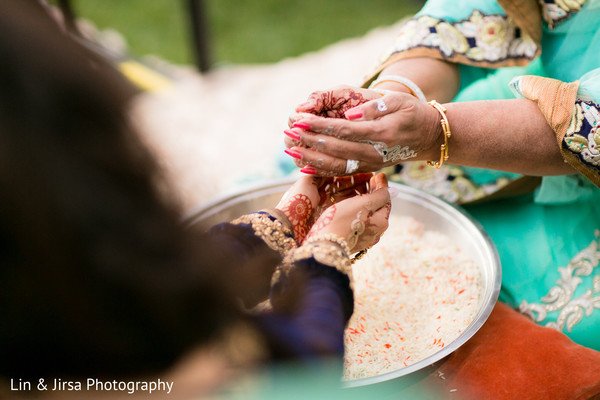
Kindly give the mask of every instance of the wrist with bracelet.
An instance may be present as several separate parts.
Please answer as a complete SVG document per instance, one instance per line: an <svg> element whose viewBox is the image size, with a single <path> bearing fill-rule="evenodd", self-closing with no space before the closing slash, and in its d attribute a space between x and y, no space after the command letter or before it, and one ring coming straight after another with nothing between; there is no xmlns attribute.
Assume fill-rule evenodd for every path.
<svg viewBox="0 0 600 400"><path fill-rule="evenodd" d="M348 244L346 239L336 234L330 233L325 234L319 234L312 236L305 241L306 245L307 244L323 241L329 241L338 244L346 254L347 256L351 256L351 251Z"/></svg>
<svg viewBox="0 0 600 400"><path fill-rule="evenodd" d="M450 124L446 115L446 108L436 101L434 100L427 103L427 104L436 109L439 113L441 117L440 122L442 130L443 136L443 143L440 147L440 161L427 161L427 165L434 167L438 169L442 166L444 162L448 160L449 155L448 142L451 136Z"/></svg>
<svg viewBox="0 0 600 400"><path fill-rule="evenodd" d="M244 215L230 222L234 225L249 225L253 230L255 235L262 239L268 247L279 252L282 256L292 249L298 246L293 234L292 226L288 218L280 210L274 209L266 209L256 212Z"/></svg>
<svg viewBox="0 0 600 400"><path fill-rule="evenodd" d="M305 242L307 244L319 242L326 241L332 242L338 244L344 251L349 257L352 254L346 239L336 234L330 233L325 234L318 234L307 239ZM360 251L355 254L349 261L353 264L358 260L362 258L367 252L368 248Z"/></svg>
<svg viewBox="0 0 600 400"><path fill-rule="evenodd" d="M272 282L276 282L280 280L282 275L287 277L295 267L294 264L299 261L313 259L317 262L326 266L334 268L348 277L350 281L350 286L353 287L352 268L352 263L347 252L347 245L344 247L345 239L338 236L339 240L334 236L318 235L312 240L308 240L299 247L288 252L285 256L282 263L276 270Z"/></svg>

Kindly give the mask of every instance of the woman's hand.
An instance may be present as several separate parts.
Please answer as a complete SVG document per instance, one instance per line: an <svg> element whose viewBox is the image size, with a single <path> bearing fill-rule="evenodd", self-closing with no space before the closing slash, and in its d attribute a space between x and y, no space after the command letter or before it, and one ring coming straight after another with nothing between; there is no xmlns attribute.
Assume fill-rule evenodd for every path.
<svg viewBox="0 0 600 400"><path fill-rule="evenodd" d="M344 118L344 113L348 110L381 96L380 94L372 90L342 85L322 91L316 91L310 94L307 101L297 106L295 110L296 114L291 115L288 123L290 128L300 119L306 114L311 114L323 117L334 118Z"/></svg>
<svg viewBox="0 0 600 400"><path fill-rule="evenodd" d="M296 181L292 187L288 189L276 207L286 215L291 223L294 233L294 237L299 244L303 242L314 221L318 219L326 208L347 198L368 192L370 188L369 182L373 176L372 172L339 178L328 178L313 176L305 176Z"/></svg>
<svg viewBox="0 0 600 400"><path fill-rule="evenodd" d="M369 191L364 194L356 195L329 206L317 220L308 233L307 238L331 234L343 237L347 242L352 253L365 249L377 243L388 226L388 221L391 208L391 200L386 178L383 172L371 177Z"/></svg>
<svg viewBox="0 0 600 400"><path fill-rule="evenodd" d="M322 176L340 175L357 172L377 171L384 166L393 165L406 160L438 160L440 146L443 142L443 133L440 122L440 115L436 109L410 95L402 93L392 93L344 111L345 118L326 118L308 114L302 114L302 118L296 121L285 140L288 154L292 155L299 167L311 167L307 172ZM358 161L358 169L352 171L347 163L349 159Z"/></svg>

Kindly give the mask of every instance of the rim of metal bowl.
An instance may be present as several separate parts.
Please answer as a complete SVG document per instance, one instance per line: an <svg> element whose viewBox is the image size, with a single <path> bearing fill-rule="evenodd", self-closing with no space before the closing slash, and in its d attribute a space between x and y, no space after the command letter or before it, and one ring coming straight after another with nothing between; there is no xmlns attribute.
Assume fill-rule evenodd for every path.
<svg viewBox="0 0 600 400"><path fill-rule="evenodd" d="M432 211L436 209L453 218L462 224L471 225L479 235L478 241L488 250L486 255L489 262L494 268L491 272L494 277L492 288L482 300L483 306L466 330L447 346L433 354L413 364L398 370L375 376L342 382L342 386L348 388L365 386L401 378L421 370L439 361L449 355L465 343L478 331L488 318L498 299L501 282L501 266L498 252L491 238L478 221L461 208L421 190L405 185L390 182L389 185L401 189L398 197L414 202L421 198L420 204L427 204ZM222 210L247 198L252 199L258 194L266 195L280 193L283 188L292 184L298 177L287 177L244 187L238 190L218 196L194 209L184 218L184 224L190 226L204 219L217 214Z"/></svg>

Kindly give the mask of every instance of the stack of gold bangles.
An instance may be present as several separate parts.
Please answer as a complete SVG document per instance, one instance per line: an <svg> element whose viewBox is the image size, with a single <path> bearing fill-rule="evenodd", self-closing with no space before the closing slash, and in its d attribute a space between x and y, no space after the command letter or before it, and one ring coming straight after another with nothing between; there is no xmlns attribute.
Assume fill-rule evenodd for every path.
<svg viewBox="0 0 600 400"><path fill-rule="evenodd" d="M436 101L432 100L427 103L428 104L436 109L440 114L442 118L440 122L441 124L444 136L444 143L440 146L441 151L440 160L438 161L427 161L427 166L432 166L439 169L448 158L448 140L451 136L451 132L449 122L446 115L446 108Z"/></svg>

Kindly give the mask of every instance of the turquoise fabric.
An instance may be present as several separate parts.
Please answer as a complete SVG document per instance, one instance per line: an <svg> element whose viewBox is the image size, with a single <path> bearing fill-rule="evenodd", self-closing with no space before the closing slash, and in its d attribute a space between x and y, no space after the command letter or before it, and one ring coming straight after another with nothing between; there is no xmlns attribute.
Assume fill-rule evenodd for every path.
<svg viewBox="0 0 600 400"><path fill-rule="evenodd" d="M567 305L550 312L539 323L543 325L555 323L565 317L576 324L562 327L563 332L580 344L600 350L600 269L594 251L589 251L589 262L595 266L589 274L579 274L581 270L571 271L566 268L574 257L591 245L593 250L597 248L596 230L600 228L600 213L596 212L596 204L600 204L600 190L580 175L544 177L542 185L534 194L518 198L465 207L486 229L497 246L502 264L503 278L500 300L514 307L524 304L543 304L548 293L570 293L572 301ZM514 97L507 84L515 77L521 75L540 75L569 82L581 80L580 94L592 97L597 103L600 98L600 28L600 0L588 0L581 11L551 30L545 25L542 42L542 55L528 66L482 71L474 67L461 66L462 89L454 101L509 98ZM468 10L468 5L485 12L493 9L489 1L470 1L443 9L449 20L459 20L467 17L474 9ZM503 173L496 171L479 170L470 168L468 172L475 182L488 181ZM437 1L429 1L424 11L433 10ZM439 11L432 12L432 16L443 18Z"/></svg>
<svg viewBox="0 0 600 400"><path fill-rule="evenodd" d="M578 97L584 99L589 98L597 103L600 103L600 68L586 73L581 77L580 82L580 86L578 92Z"/></svg>
<svg viewBox="0 0 600 400"><path fill-rule="evenodd" d="M490 14L507 15L502 8L495 0L455 0L451 1L445 0L429 0L415 16L425 15L440 19L443 19L449 22L456 22L469 18L474 10L478 10L484 14Z"/></svg>
<svg viewBox="0 0 600 400"><path fill-rule="evenodd" d="M600 0L588 0L581 11L552 30L545 28L542 40L542 52L541 59L549 77L568 82L581 79L584 74L599 67L600 35L600 29L598 29L598 23L600 16Z"/></svg>
<svg viewBox="0 0 600 400"><path fill-rule="evenodd" d="M547 313L538 323L542 325L555 324L563 319L569 322L559 329L578 343L600 351L600 251L596 251L598 240L596 230L600 229L600 213L595 212L600 201L600 190L580 175L544 177L541 187L533 195L465 207L487 230L497 246L503 269L501 300L512 306L549 304L552 299L549 294L569 297L567 304ZM545 23L542 41L542 55L526 66L492 69L461 65L460 92L453 101L458 102L491 99L507 99L515 97L508 85L513 78L523 75L535 75L548 77L568 82L580 80L580 95L591 97L598 103L600 96L600 0L587 0L582 10L550 30ZM495 0L429 0L417 16L427 15L453 23L468 19L476 9L484 14L506 15ZM494 181L501 177L515 177L515 174L475 168L461 168L474 183L481 185ZM573 258L591 246L585 254L593 268L588 274L584 267L574 270L568 268Z"/></svg>

